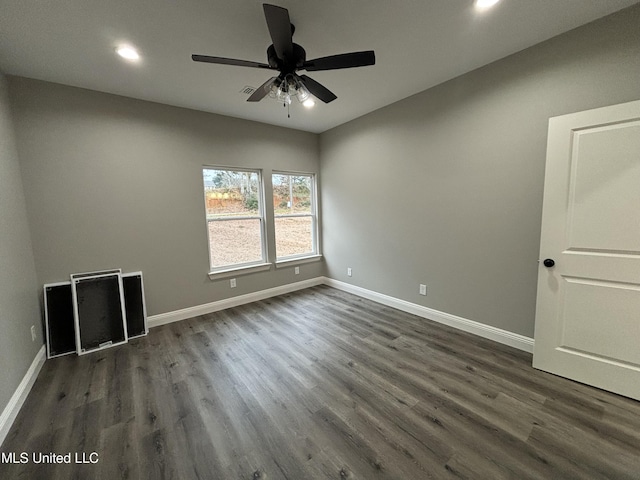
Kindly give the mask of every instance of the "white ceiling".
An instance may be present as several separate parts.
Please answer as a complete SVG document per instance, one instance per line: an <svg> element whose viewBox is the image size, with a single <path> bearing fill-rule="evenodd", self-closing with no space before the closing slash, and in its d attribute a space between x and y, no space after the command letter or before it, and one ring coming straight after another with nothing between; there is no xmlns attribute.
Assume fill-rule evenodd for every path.
<svg viewBox="0 0 640 480"><path fill-rule="evenodd" d="M308 59L354 51L375 49L377 65L352 69L309 73L339 97L334 102L308 110L293 101L290 119L281 105L266 97L259 103L248 103L241 89L245 86L257 87L273 75L267 70L192 62L192 53L266 62L266 49L271 43L260 0L0 0L0 72L44 80L318 133L586 23L633 4L639 0L503 0L491 10L479 14L470 0L269 0L288 9L296 30L294 41L306 49ZM131 43L141 51L142 61L136 65L124 62L113 53L119 43Z"/></svg>

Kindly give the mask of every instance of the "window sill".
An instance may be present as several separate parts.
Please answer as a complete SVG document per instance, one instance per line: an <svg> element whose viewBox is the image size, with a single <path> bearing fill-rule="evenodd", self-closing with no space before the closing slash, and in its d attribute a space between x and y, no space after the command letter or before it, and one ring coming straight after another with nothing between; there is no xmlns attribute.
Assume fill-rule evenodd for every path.
<svg viewBox="0 0 640 480"><path fill-rule="evenodd" d="M209 278L212 280L216 280L231 277L253 273L265 271L270 270L272 265L271 263L263 263L261 264L244 266L240 267L235 267L227 269L214 271L208 273Z"/></svg>
<svg viewBox="0 0 640 480"><path fill-rule="evenodd" d="M282 268L291 267L296 265L301 264L316 262L322 260L323 256L320 254L316 254L318 255L313 255L301 257L290 258L279 260L275 263L276 268Z"/></svg>

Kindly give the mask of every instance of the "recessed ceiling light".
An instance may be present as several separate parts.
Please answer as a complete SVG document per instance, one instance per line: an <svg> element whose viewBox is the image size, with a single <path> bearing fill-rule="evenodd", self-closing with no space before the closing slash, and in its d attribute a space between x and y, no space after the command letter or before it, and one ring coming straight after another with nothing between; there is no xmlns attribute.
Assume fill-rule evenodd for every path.
<svg viewBox="0 0 640 480"><path fill-rule="evenodd" d="M140 56L136 49L132 47L127 45L123 45L116 49L116 53L123 58L130 61L135 61L139 60Z"/></svg>
<svg viewBox="0 0 640 480"><path fill-rule="evenodd" d="M477 9L486 9L491 7L498 3L501 0L476 0L475 5Z"/></svg>
<svg viewBox="0 0 640 480"><path fill-rule="evenodd" d="M304 106L307 108L312 108L314 105L315 107L315 101L312 99L308 99L303 102L303 106Z"/></svg>

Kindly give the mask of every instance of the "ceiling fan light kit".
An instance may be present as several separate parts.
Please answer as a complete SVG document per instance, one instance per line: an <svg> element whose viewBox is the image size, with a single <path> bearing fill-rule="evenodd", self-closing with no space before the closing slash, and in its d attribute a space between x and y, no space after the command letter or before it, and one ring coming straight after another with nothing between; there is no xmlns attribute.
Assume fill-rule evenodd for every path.
<svg viewBox="0 0 640 480"><path fill-rule="evenodd" d="M303 47L293 42L292 37L296 27L291 24L288 9L268 4L263 4L263 8L272 43L267 50L267 63L192 54L192 60L198 62L240 66L275 70L279 72L277 76L272 77L259 87L255 91L246 101L251 102L257 102L268 96L275 99L288 107L294 97L306 106L313 106L311 95L325 103L330 103L338 97L321 84L306 75L298 75L298 70L315 71L321 71L375 65L375 54L373 50L334 55L306 61L306 53Z"/></svg>

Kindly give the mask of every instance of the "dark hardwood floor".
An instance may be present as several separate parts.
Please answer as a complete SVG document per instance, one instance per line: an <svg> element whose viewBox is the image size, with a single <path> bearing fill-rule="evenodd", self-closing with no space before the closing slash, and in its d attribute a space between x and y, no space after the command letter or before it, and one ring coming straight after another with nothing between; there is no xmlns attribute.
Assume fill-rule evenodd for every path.
<svg viewBox="0 0 640 480"><path fill-rule="evenodd" d="M53 479L290 479L640 479L640 403L531 369L531 355L327 287L321 286L153 329L149 335L124 345L80 357L68 356L47 361L2 447L2 455L27 453L28 463L0 463L0 479ZM32 454L70 454L71 464L34 463ZM80 460L98 463L75 463L77 453Z"/></svg>

